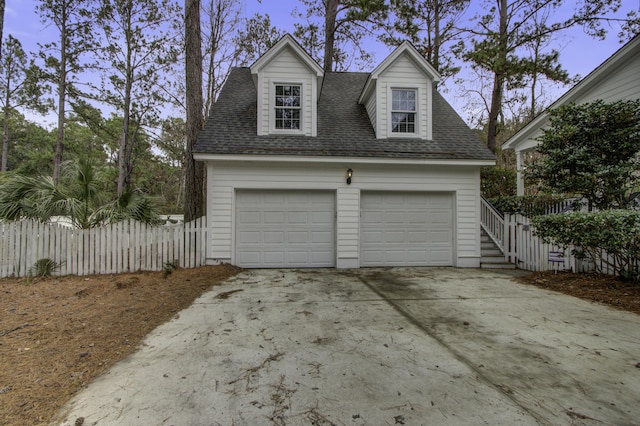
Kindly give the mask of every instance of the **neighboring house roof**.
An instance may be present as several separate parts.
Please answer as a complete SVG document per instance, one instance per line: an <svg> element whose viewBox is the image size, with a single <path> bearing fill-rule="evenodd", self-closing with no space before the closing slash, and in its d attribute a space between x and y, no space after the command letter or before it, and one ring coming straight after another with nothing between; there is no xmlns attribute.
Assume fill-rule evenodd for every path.
<svg viewBox="0 0 640 426"><path fill-rule="evenodd" d="M640 35L637 35L631 40L569 90L551 105L548 109L554 109L573 102L578 102L584 98L588 98L588 94L607 80L612 73L620 69L620 67L637 55L640 56ZM506 149L513 149L517 151L534 147L538 144L534 139L538 134L548 123L548 112L545 110L539 114L520 130L506 141L501 148ZM640 70L636 70L636 78L640 79Z"/></svg>
<svg viewBox="0 0 640 426"><path fill-rule="evenodd" d="M257 135L257 95L250 68L233 68L194 147L194 154L234 155L272 155L425 159L494 161L495 157L437 91L433 90L433 140L409 138L377 139L364 106L357 102L371 73L325 73L318 105L318 136L286 135Z"/></svg>

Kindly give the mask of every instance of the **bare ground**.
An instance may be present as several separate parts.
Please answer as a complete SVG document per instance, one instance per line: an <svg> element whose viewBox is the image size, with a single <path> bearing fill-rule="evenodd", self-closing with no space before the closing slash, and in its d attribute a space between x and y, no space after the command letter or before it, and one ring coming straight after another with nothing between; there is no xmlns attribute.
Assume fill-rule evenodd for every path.
<svg viewBox="0 0 640 426"><path fill-rule="evenodd" d="M640 314L640 285L622 281L614 276L592 273L577 274L568 272L543 272L534 273L518 278L521 282L559 292L594 302L610 306L614 308Z"/></svg>
<svg viewBox="0 0 640 426"><path fill-rule="evenodd" d="M0 408L0 425L30 425L47 424L54 414L79 390L118 361L135 351L148 333L173 317L181 310L187 307L200 295L221 281L237 273L240 269L227 265L187 269L178 269L165 278L161 272L148 272L129 274L80 277L70 276L35 280L17 279L0 279Z"/></svg>
<svg viewBox="0 0 640 426"><path fill-rule="evenodd" d="M118 361L136 350L149 332L187 307L200 295L221 281L240 272L237 268L228 265L204 267L190 270L178 269L165 278L159 273L144 273L83 277L67 276L40 280L0 279L0 408L0 425L46 424L72 396ZM552 272L532 274L519 278L523 282L640 314L640 286L631 286L609 276Z"/></svg>

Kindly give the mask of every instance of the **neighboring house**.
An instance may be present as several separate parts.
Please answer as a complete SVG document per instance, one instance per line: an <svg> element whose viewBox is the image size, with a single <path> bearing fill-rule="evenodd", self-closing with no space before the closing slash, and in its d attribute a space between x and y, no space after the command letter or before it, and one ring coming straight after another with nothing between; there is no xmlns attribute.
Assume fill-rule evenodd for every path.
<svg viewBox="0 0 640 426"><path fill-rule="evenodd" d="M615 102L621 100L631 100L640 99L640 36L639 34L621 48L551 105L550 109L573 103L579 104L601 99L606 102ZM530 122L505 142L502 149L513 149L516 154L518 177L517 191L518 195L524 195L524 185L522 171L524 164L524 152L535 150L539 142L535 139L541 136L544 128L548 126L548 113L545 111L537 116Z"/></svg>
<svg viewBox="0 0 640 426"><path fill-rule="evenodd" d="M233 69L194 148L196 159L207 163L208 262L227 262L244 267L328 267L349 268L404 265L478 267L480 260L480 167L494 164L494 157L432 85L440 76L409 42L401 45L371 73L325 72L289 34L250 67Z"/></svg>

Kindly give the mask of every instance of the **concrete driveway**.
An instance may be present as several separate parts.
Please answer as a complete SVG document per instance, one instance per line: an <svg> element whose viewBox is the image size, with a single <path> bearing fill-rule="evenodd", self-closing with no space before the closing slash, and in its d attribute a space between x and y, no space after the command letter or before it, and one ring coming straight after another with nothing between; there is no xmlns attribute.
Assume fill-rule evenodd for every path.
<svg viewBox="0 0 640 426"><path fill-rule="evenodd" d="M138 352L119 363L79 394L66 408L64 425L73 425L82 416L85 425L481 425L625 425L640 424L640 330L640 317L514 282L508 274L494 271L444 268L392 268L352 270L252 270L241 274L214 288L173 320L155 330Z"/></svg>

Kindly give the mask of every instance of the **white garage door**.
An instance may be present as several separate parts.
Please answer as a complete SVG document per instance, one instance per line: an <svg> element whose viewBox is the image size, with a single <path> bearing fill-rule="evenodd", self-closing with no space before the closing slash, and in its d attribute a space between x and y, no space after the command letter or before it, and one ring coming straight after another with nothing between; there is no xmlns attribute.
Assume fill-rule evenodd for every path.
<svg viewBox="0 0 640 426"><path fill-rule="evenodd" d="M453 266L453 198L451 193L415 193L363 192L361 196L361 266Z"/></svg>
<svg viewBox="0 0 640 426"><path fill-rule="evenodd" d="M236 200L236 265L243 267L331 267L335 265L335 233L334 229L335 207L335 193L324 191L247 191L237 191Z"/></svg>

